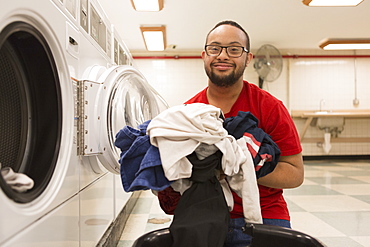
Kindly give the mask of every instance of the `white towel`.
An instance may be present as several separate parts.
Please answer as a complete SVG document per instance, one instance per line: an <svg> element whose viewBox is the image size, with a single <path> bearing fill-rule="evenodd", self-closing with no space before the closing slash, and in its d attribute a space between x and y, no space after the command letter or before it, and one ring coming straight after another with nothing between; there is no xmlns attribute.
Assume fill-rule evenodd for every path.
<svg viewBox="0 0 370 247"><path fill-rule="evenodd" d="M228 134L222 125L223 121L220 117L222 113L220 109L213 106L199 103L183 105L172 107L164 111L151 120L147 129L147 134L149 135L151 144L159 148L162 165L164 169L166 177L171 181L183 178L189 178L191 175L192 167L191 163L187 160L186 156L194 152L197 147L202 143L213 145L223 140Z"/></svg>
<svg viewBox="0 0 370 247"><path fill-rule="evenodd" d="M32 189L34 185L34 181L26 175L22 173L17 173L12 170L13 169L9 167L5 167L1 169L1 174L6 183L14 190L20 193L26 192L28 190Z"/></svg>

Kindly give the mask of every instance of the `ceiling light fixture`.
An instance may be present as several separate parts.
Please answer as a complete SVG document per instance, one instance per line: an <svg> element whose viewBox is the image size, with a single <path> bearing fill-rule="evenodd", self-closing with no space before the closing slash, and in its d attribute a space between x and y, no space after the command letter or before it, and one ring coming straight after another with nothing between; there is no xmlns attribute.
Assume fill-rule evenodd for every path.
<svg viewBox="0 0 370 247"><path fill-rule="evenodd" d="M302 3L308 6L319 6L323 7L334 6L356 6L360 4L364 0L303 0Z"/></svg>
<svg viewBox="0 0 370 247"><path fill-rule="evenodd" d="M141 26L140 28L145 44L147 50L150 51L161 51L165 50L166 44L166 27L162 25L163 26L158 26L154 27L150 26L146 27L147 26Z"/></svg>
<svg viewBox="0 0 370 247"><path fill-rule="evenodd" d="M163 8L164 7L163 0L131 0L131 3L133 7L136 11L161 11Z"/></svg>
<svg viewBox="0 0 370 247"><path fill-rule="evenodd" d="M321 49L328 50L351 50L366 49L370 49L370 39L326 39L319 45Z"/></svg>

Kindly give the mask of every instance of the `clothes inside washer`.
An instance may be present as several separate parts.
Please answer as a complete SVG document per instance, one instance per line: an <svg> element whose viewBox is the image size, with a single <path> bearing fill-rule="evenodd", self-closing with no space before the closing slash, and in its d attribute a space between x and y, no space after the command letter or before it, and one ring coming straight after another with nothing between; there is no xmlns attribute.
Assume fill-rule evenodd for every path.
<svg viewBox="0 0 370 247"><path fill-rule="evenodd" d="M5 168L1 168L1 174L6 183L10 186L10 188L20 193L26 192L27 191L33 188L34 184L34 181L29 177L26 174L14 172L11 167L3 167Z"/></svg>

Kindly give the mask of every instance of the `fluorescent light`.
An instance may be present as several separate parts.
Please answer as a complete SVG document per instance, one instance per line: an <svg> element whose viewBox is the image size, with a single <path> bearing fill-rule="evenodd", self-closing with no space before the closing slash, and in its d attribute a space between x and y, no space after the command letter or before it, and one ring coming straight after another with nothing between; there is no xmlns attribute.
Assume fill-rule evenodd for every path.
<svg viewBox="0 0 370 247"><path fill-rule="evenodd" d="M138 11L159 11L163 9L163 0L131 0L132 5L135 10Z"/></svg>
<svg viewBox="0 0 370 247"><path fill-rule="evenodd" d="M166 31L165 26L151 27L145 27L141 26L140 29L142 33L146 47L147 51L161 51L165 50L166 46Z"/></svg>
<svg viewBox="0 0 370 247"><path fill-rule="evenodd" d="M366 49L370 49L370 39L327 39L320 44L320 48L324 49L325 50L349 50Z"/></svg>
<svg viewBox="0 0 370 247"><path fill-rule="evenodd" d="M363 0L304 0L302 1L305 5L310 6L356 6L360 4Z"/></svg>
<svg viewBox="0 0 370 247"><path fill-rule="evenodd" d="M162 51L164 50L163 37L163 33L159 31L144 31L143 34L145 41L146 42L147 50L152 51Z"/></svg>

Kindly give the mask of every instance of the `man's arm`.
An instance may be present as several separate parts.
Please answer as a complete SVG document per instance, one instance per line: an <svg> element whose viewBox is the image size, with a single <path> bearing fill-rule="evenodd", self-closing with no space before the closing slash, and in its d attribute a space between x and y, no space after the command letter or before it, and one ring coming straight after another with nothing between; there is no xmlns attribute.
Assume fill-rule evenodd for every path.
<svg viewBox="0 0 370 247"><path fill-rule="evenodd" d="M283 189L288 188L294 188L299 186L303 183L304 177L304 171L302 154L300 152L299 154L288 156L281 156L279 161L273 172L270 173L258 179L258 184L268 187L273 188L279 188Z"/></svg>

